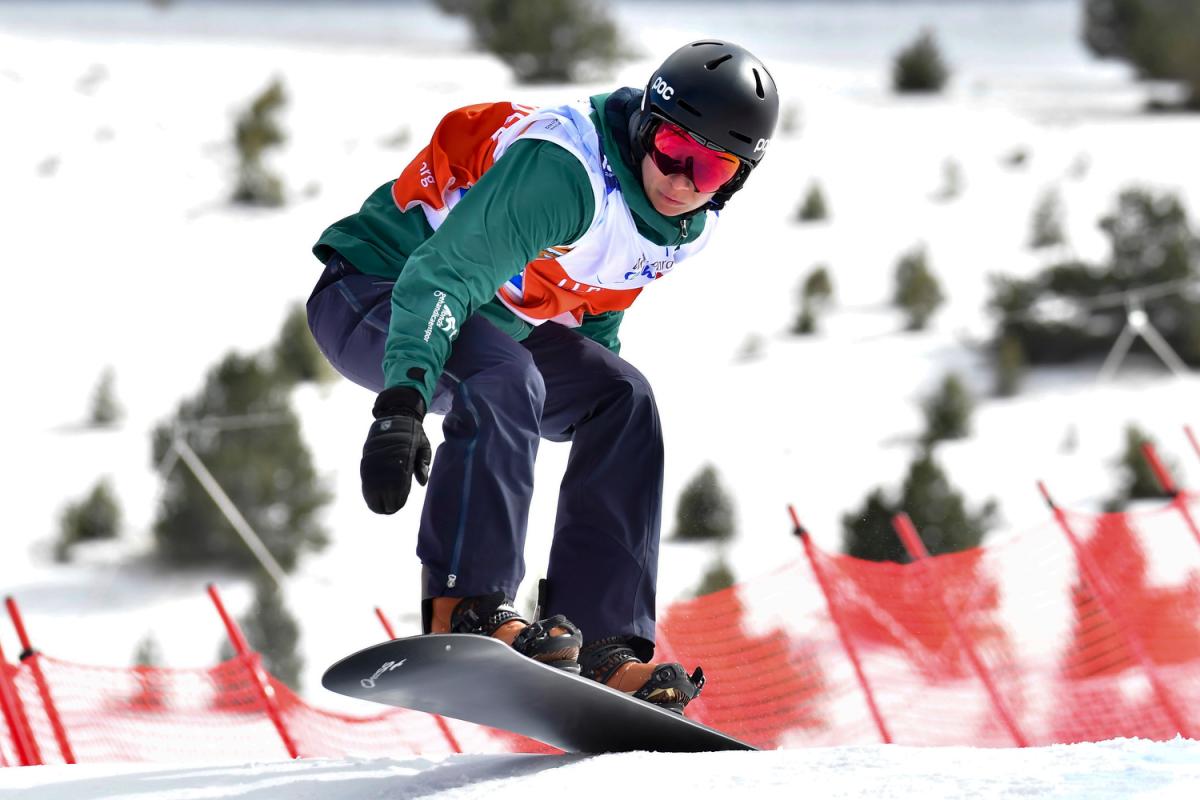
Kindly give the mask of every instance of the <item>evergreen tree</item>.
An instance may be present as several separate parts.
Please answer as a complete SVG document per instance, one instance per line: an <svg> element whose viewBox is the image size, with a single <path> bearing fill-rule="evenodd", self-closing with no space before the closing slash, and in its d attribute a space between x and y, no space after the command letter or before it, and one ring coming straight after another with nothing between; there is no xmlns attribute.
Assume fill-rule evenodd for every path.
<svg viewBox="0 0 1200 800"><path fill-rule="evenodd" d="M791 331L797 334L810 334L816 331L818 314L824 311L832 298L833 287L827 266L817 266L810 273L802 284L800 294L800 308Z"/></svg>
<svg viewBox="0 0 1200 800"><path fill-rule="evenodd" d="M1122 60L1134 66L1142 78L1180 82L1188 93L1187 105L1200 109L1200 49L1197 45L1197 37L1200 30L1200 4L1192 0L1085 0L1084 39L1089 49L1100 57Z"/></svg>
<svg viewBox="0 0 1200 800"><path fill-rule="evenodd" d="M939 202L948 202L960 196L963 192L964 182L963 170L961 164L953 158L946 158L942 166L942 184L932 197Z"/></svg>
<svg viewBox="0 0 1200 800"><path fill-rule="evenodd" d="M161 710L167 703L168 684L163 679L163 674L160 670L162 663L162 657L159 645L152 633L148 633L138 644L133 657L133 672L136 679L138 688L128 700L129 706L140 712Z"/></svg>
<svg viewBox="0 0 1200 800"><path fill-rule="evenodd" d="M944 378L938 390L923 403L923 409L926 425L922 440L925 445L929 446L939 441L962 438L968 435L970 428L970 419L974 403L972 396L962 379L957 373L949 373Z"/></svg>
<svg viewBox="0 0 1200 800"><path fill-rule="evenodd" d="M1021 147L1015 148L1004 157L1003 163L1011 169L1019 169L1024 167L1028 164L1030 156L1028 149Z"/></svg>
<svg viewBox="0 0 1200 800"><path fill-rule="evenodd" d="M153 452L154 463L161 463L178 430L285 571L294 567L303 551L322 549L328 542L316 514L330 497L317 478L309 452L300 435L300 425L288 399L288 384L279 380L260 358L229 353L207 376L199 395L182 402L174 418L155 429ZM165 488L153 529L158 553L169 565L188 566L218 563L240 568L258 567L249 550L189 469L179 464L167 475ZM222 418L232 419L223 428Z"/></svg>
<svg viewBox="0 0 1200 800"><path fill-rule="evenodd" d="M1143 452L1143 445L1154 443L1143 430L1134 424L1129 424L1125 431L1125 444L1122 454L1115 464L1119 471L1120 479L1117 492L1105 505L1106 511L1120 511L1126 508L1131 501L1137 499L1166 499L1170 497L1162 487L1149 464ZM1174 475L1178 468L1169 462L1163 466Z"/></svg>
<svg viewBox="0 0 1200 800"><path fill-rule="evenodd" d="M945 301L939 283L929 267L927 254L924 247L918 247L901 257L896 267L893 303L907 313L907 329L911 331L923 330L938 307Z"/></svg>
<svg viewBox="0 0 1200 800"><path fill-rule="evenodd" d="M1016 340L1029 364L1053 364L1106 356L1127 321L1127 307L1110 299L1125 293L1153 287L1144 306L1149 322L1186 363L1200 365L1200 302L1181 288L1200 277L1200 240L1190 226L1186 210L1177 195L1134 188L1120 192L1115 209L1099 222L1110 241L1111 255L1106 263L1093 265L1076 260L1053 265L1028 279L995 277L989 306L999 319L993 342L993 354L1001 354L999 343L1006 338ZM1141 341L1134 344L1135 352L1146 352ZM1098 297L1110 298L1099 305L1093 301Z"/></svg>
<svg viewBox="0 0 1200 800"><path fill-rule="evenodd" d="M296 304L289 310L272 353L276 374L282 382L294 384L304 382L324 383L334 379L335 373L318 347L310 331L304 306Z"/></svg>
<svg viewBox="0 0 1200 800"><path fill-rule="evenodd" d="M1002 337L996 346L995 362L995 394L1000 397L1012 397L1018 393L1024 376L1025 368L1025 360L1024 351L1020 340L1013 336Z"/></svg>
<svg viewBox="0 0 1200 800"><path fill-rule="evenodd" d="M274 582L264 578L256 580L254 604L240 623L250 647L262 655L265 669L276 678L293 689L298 688L304 661L298 650L300 631L298 622L286 607L282 593Z"/></svg>
<svg viewBox="0 0 1200 800"><path fill-rule="evenodd" d="M804 300L820 305L827 304L833 297L833 284L827 267L822 265L814 268L803 283L802 294Z"/></svg>
<svg viewBox="0 0 1200 800"><path fill-rule="evenodd" d="M714 593L732 587L736 581L735 576L724 553L719 553L714 561L708 568L703 576L694 593L698 597Z"/></svg>
<svg viewBox="0 0 1200 800"><path fill-rule="evenodd" d="M233 195L234 202L247 205L274 207L284 205L283 186L280 178L268 170L263 160L265 153L286 141L286 137L275 116L286 105L287 99L282 82L276 78L236 119L234 140L239 160L237 183Z"/></svg>
<svg viewBox="0 0 1200 800"><path fill-rule="evenodd" d="M737 362L747 362L755 360L762 356L765 346L764 338L758 334L753 333L748 335L737 352L734 357Z"/></svg>
<svg viewBox="0 0 1200 800"><path fill-rule="evenodd" d="M111 367L104 369L93 395L89 415L89 421L92 426L101 427L113 425L121 419L123 412L115 394L115 374Z"/></svg>
<svg viewBox="0 0 1200 800"><path fill-rule="evenodd" d="M621 49L617 28L605 6L596 0L435 0L435 4L444 12L464 16L471 28L475 45L497 56L512 69L517 80L522 83L573 82L579 79L582 68L591 63L606 68L616 60Z"/></svg>
<svg viewBox="0 0 1200 800"><path fill-rule="evenodd" d="M843 517L843 549L848 555L868 560L907 563L910 559L892 524L893 516L904 510L912 520L930 555L962 551L979 546L994 521L997 505L989 499L978 511L968 511L961 495L955 490L928 450L923 450L911 464L898 500L890 500L882 489L873 489L861 510Z"/></svg>
<svg viewBox="0 0 1200 800"><path fill-rule="evenodd" d="M801 222L811 222L828 220L829 212L822 188L819 183L813 181L807 192L800 208L797 213L797 220Z"/></svg>
<svg viewBox="0 0 1200 800"><path fill-rule="evenodd" d="M893 501L889 501L883 489L877 487L868 496L861 510L843 516L843 551L851 557L873 561L906 563L908 559L904 548L892 526L892 519L900 510Z"/></svg>
<svg viewBox="0 0 1200 800"><path fill-rule="evenodd" d="M949 78L950 70L943 57L932 30L927 29L922 31L914 41L898 53L893 62L892 79L893 90L900 93L929 93L940 92Z"/></svg>
<svg viewBox="0 0 1200 800"><path fill-rule="evenodd" d="M1045 191L1040 198L1034 211L1031 225L1030 248L1038 249L1060 245L1065 242L1064 223L1064 213L1061 196L1056 189L1050 188Z"/></svg>
<svg viewBox="0 0 1200 800"><path fill-rule="evenodd" d="M817 332L817 321L816 314L808 303L802 303L791 328L792 333L798 335L809 335Z"/></svg>
<svg viewBox="0 0 1200 800"><path fill-rule="evenodd" d="M153 633L147 633L137 644L133 657L133 666L160 667L163 663L160 645Z"/></svg>
<svg viewBox="0 0 1200 800"><path fill-rule="evenodd" d="M1187 211L1178 195L1169 193L1158 194L1141 188L1131 188L1120 192L1115 210L1101 219L1100 227L1109 237L1111 252L1108 276L1121 288L1197 277L1200 273L1200 241L1190 225Z"/></svg>
<svg viewBox="0 0 1200 800"><path fill-rule="evenodd" d="M689 541L705 540L724 541L732 539L735 534L734 512L732 499L721 485L716 469L711 465L706 465L685 487L680 497L676 511L676 520L673 539Z"/></svg>
<svg viewBox="0 0 1200 800"><path fill-rule="evenodd" d="M85 499L67 505L60 518L60 531L54 546L54 558L61 563L69 560L71 551L77 543L117 538L122 525L121 510L108 478L104 478L97 482Z"/></svg>

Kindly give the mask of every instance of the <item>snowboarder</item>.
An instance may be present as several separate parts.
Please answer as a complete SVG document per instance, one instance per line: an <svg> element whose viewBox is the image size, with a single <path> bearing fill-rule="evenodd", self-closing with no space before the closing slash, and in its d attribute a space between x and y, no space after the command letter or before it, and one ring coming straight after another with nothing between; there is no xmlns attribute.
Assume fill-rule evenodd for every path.
<svg viewBox="0 0 1200 800"><path fill-rule="evenodd" d="M310 328L327 359L347 378L378 393L360 467L364 498L372 511L390 515L406 504L413 476L427 488L417 543L422 569L424 632L466 632L494 636L531 656L680 712L704 681L676 663L654 663L655 601L664 451L657 408L647 380L618 354L622 315L642 290L705 248L722 209L766 153L778 116L779 97L772 76L756 57L729 41L703 40L678 48L651 76L644 90L625 88L566 105L536 108L504 102L474 105L449 112L401 175L371 193L360 210L325 229L312 251L326 266L307 304ZM539 439L571 442L541 605L545 618L527 622L512 606L524 572L523 549ZM444 414L444 441L433 461L422 423L427 411Z"/></svg>

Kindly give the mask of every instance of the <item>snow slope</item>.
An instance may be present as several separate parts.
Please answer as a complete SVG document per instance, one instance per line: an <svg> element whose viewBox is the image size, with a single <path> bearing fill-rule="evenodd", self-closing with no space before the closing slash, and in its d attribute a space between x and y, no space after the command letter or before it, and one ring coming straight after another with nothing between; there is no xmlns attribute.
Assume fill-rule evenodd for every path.
<svg viewBox="0 0 1200 800"><path fill-rule="evenodd" d="M1200 784L1200 743L1178 740L1158 744L1135 739L1020 750L983 750L967 748L855 747L749 753L675 754L630 753L599 756L467 755L432 758L308 761L216 767L115 766L43 767L0 771L0 796L32 800L128 800L143 797L159 800L206 800L220 798L354 800L384 797L469 800L570 796L585 798L611 797L613 793L634 791L640 796L683 797L693 800L725 800L731 797L894 798L1000 800L1022 798L1184 800L1195 797Z"/></svg>
<svg viewBox="0 0 1200 800"><path fill-rule="evenodd" d="M917 401L953 367L985 395L989 376L977 346L990 327L983 309L989 272L1028 273L1042 264L1025 246L1032 206L1045 186L1057 185L1066 201L1071 251L1097 260L1106 254L1095 222L1123 186L1137 182L1181 192L1195 216L1200 206L1198 175L1180 172L1200 134L1196 115L1146 116L1123 68L1088 62L1074 38L1074 3L969 4L752 4L732 19L717 5L621 4L617 11L641 52L608 80L578 87L517 87L495 59L466 51L463 29L403 4L322 33L321 23L351 12L319 10L313 20L274 7L206 27L202 4L155 16L146 4L24 3L0 5L0 169L8 287L0 327L6 377L0 420L0 474L6 519L0 590L21 600L37 644L60 659L126 665L139 638L152 632L171 666L211 664L222 634L201 587L216 579L236 612L251 600L244 581L209 571L164 575L145 557L159 484L149 462L149 433L227 349L261 349L275 337L288 304L304 300L320 268L307 249L322 227L356 208L371 189L398 173L445 109L498 97L537 104L641 82L672 45L719 28L765 54L799 125L773 142L771 156L728 212L705 260L643 295L623 326L624 353L655 385L667 439L664 533L670 532L678 491L705 462L716 462L737 503L740 534L727 553L738 577L756 576L798 555L783 508L792 501L822 547L837 548L841 520L875 485L899 483L921 424ZM1196 486L1200 464L1181 443L1180 427L1196 420L1197 379L1171 377L1156 363L1136 363L1109 385L1096 385L1097 364L1036 373L1021 397L981 403L970 439L945 445L938 457L973 503L995 496L1005 513L1000 538L1046 518L1032 481L1044 477L1064 505L1094 509L1112 489L1124 423L1134 421L1158 437ZM335 542L289 580L288 602L303 624L306 696L323 706L340 705L317 685L322 666L382 637L369 609L379 603L414 633L417 566L411 552L421 490L397 517L376 517L361 507L356 466L372 397L345 381L327 390L303 389L296 399L315 461L337 496L324 517ZM253 212L230 208L232 117L275 76L283 77L290 100L283 122L290 140L273 161L292 193L286 210ZM61 568L47 557L59 511L103 474L112 476L127 516L126 536ZM898 99L886 91L886 56L922 24L938 24L960 71L946 96ZM927 333L902 335L900 317L886 305L897 256L922 241L950 300ZM1038 750L1030 767L1065 777L1069 751L1099 763L1096 775L1153 775L1155 760L1196 759L1193 744L1134 744ZM853 782L858 758L930 766L942 758L901 749L764 755L761 770L783 781L812 768ZM539 463L528 550L530 577L542 571L567 447L545 443ZM788 337L798 283L817 262L831 267L837 305L815 338ZM103 367L112 365L128 419L117 431L72 433ZM690 594L714 551L667 542L660 572L660 602ZM357 792L415 769L418 794L450 789L409 761L354 765L343 780ZM437 775L493 774L500 784L538 759L451 759ZM827 224L797 226L792 217L811 180L820 180L833 212ZM245 768L256 780L309 783L343 766ZM961 163L966 188L952 203L934 200L947 158ZM584 770L640 756L565 761L581 782ZM152 777L120 778L117 794L146 793ZM44 771L46 791L85 772ZM1031 154L1024 168L1003 163L1017 147ZM1021 756L962 753L987 765ZM5 624L0 639L10 657L19 649ZM693 770L681 765L659 773L690 781ZM1018 778L997 772L999 784L1019 792ZM197 771L168 772L186 787Z"/></svg>

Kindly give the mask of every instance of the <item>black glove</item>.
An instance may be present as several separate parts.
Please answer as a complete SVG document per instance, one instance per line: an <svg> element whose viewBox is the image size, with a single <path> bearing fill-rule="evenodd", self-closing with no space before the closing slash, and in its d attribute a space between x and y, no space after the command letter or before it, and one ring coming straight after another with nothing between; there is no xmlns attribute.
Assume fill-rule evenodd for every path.
<svg viewBox="0 0 1200 800"><path fill-rule="evenodd" d="M405 505L409 495L413 476L423 485L427 483L432 453L422 423L426 410L424 399L416 390L408 387L394 387L380 393L372 410L376 420L371 426L364 446L360 469L363 495L369 508L375 513L393 514Z"/></svg>

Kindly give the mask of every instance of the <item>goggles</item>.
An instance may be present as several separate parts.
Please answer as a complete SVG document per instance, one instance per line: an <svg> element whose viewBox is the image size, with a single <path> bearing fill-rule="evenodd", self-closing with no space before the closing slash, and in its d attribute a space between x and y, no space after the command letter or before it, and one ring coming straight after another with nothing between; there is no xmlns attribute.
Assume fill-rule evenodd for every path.
<svg viewBox="0 0 1200 800"><path fill-rule="evenodd" d="M691 180L698 193L714 193L736 176L743 166L743 162L733 154L702 142L680 126L656 115L656 125L652 126L646 149L659 171L665 175L684 174Z"/></svg>

